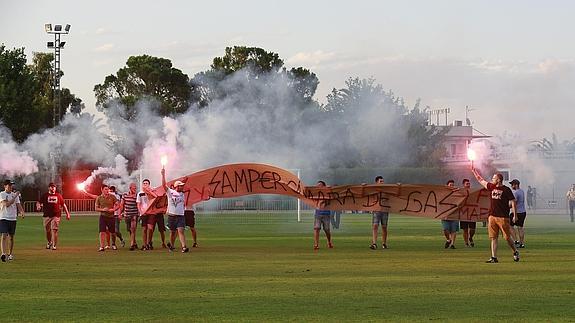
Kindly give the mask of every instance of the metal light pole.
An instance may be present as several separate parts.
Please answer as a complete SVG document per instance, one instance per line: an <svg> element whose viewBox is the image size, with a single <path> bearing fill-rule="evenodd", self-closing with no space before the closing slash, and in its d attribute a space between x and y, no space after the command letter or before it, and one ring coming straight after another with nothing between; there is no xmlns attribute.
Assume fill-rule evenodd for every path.
<svg viewBox="0 0 575 323"><path fill-rule="evenodd" d="M60 51L63 49L66 42L60 40L61 34L68 34L72 25L66 24L64 28L60 25L45 24L45 31L49 34L54 34L54 42L47 42L47 46L54 49L54 54L53 87L52 85L53 93L53 126L55 129L61 118L61 94L60 79L61 75L60 68ZM61 155L61 146L59 144L57 149L49 154L52 160L51 181L56 183L58 187L61 187L62 182L60 174L60 167L59 163Z"/></svg>
<svg viewBox="0 0 575 323"><path fill-rule="evenodd" d="M48 42L47 44L48 48L54 48L54 66L53 91L54 100L53 115L53 127L56 127L57 123L61 118L61 102L60 71L60 56L61 58L60 50L63 49L66 42L64 41L60 41L60 35L69 33L71 26L72 25L66 24L63 31L62 29L62 25L45 24L45 31L49 34L54 34L54 42Z"/></svg>

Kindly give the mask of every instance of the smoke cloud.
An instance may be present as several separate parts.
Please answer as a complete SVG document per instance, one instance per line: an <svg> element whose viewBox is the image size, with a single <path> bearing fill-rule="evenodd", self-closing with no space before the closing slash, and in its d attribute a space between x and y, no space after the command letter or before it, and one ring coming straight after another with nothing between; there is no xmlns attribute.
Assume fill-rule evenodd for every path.
<svg viewBox="0 0 575 323"><path fill-rule="evenodd" d="M117 103L106 110L106 119L98 119L88 114L77 116L67 115L60 126L31 136L23 145L19 146L2 136L2 150L11 150L20 169L1 167L4 174L32 174L40 168L48 169L54 157L64 166L70 168L98 165L85 183L90 185L96 177L105 177L105 183L115 185L121 190L126 190L129 182L141 177L151 179L153 187L160 184L161 155L169 157L166 169L168 179L222 164L246 162L265 163L292 170L301 169L308 181L316 181L318 172L334 165L334 160L367 161L384 166L398 166L408 160L407 130L399 126L403 113L391 102L385 102L384 96L367 100L346 113L338 114L323 112L316 106L309 106L296 99L285 78L274 75L264 75L254 80L241 71L230 76L223 82L221 90L228 94L224 99L212 101L208 107L199 110L192 106L187 113L173 117L161 117L154 113L154 102L140 101L135 108L138 113L130 123L122 117L127 115L127 108ZM136 151L143 151L139 157Z"/></svg>

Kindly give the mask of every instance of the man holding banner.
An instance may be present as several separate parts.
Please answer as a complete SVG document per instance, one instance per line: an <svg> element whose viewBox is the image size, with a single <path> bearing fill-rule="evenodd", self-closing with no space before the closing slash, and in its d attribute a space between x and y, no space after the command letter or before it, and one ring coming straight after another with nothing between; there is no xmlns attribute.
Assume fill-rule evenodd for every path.
<svg viewBox="0 0 575 323"><path fill-rule="evenodd" d="M377 241L379 226L381 223L382 231L382 249L387 249L387 226L388 222L389 212L383 211L374 211L372 219L372 243L369 248L373 250L377 249ZM374 179L376 184L383 184L384 180L382 176L378 176Z"/></svg>
<svg viewBox="0 0 575 323"><path fill-rule="evenodd" d="M322 206L325 206L326 202L322 200L318 202L319 208L315 209L314 220L314 250L319 250L319 232L322 227L328 241L328 248L333 248L331 237L330 227L331 217L331 211L326 209L322 209ZM321 180L317 182L317 187L326 187L325 182Z"/></svg>
<svg viewBox="0 0 575 323"><path fill-rule="evenodd" d="M169 250L172 251L174 248L176 234L177 234L182 248L182 253L187 253L190 249L186 246L186 242L184 230L185 226L185 195L183 191L184 183L178 180L173 183L175 189L171 189L167 184L165 177L165 170L163 167L161 171L162 179L162 185L166 191L167 199L167 204L168 226L170 229L170 241L168 245Z"/></svg>
<svg viewBox="0 0 575 323"><path fill-rule="evenodd" d="M494 174L491 182L487 182L472 165L472 171L475 177L481 185L491 192L491 206L489 211L488 226L489 237L491 241L491 257L486 263L498 263L497 252L499 231L502 231L505 239L513 252L513 258L515 262L519 262L519 253L511 237L511 229L509 216L510 204L513 214L513 222L518 221L517 214L516 203L515 198L511 189L503 184L503 175L500 173Z"/></svg>
<svg viewBox="0 0 575 323"><path fill-rule="evenodd" d="M448 248L455 249L455 241L457 233L459 229L459 222L456 220L441 220L443 232L446 240L444 247L446 249ZM455 181L451 179L447 181L446 186L451 188L455 188Z"/></svg>

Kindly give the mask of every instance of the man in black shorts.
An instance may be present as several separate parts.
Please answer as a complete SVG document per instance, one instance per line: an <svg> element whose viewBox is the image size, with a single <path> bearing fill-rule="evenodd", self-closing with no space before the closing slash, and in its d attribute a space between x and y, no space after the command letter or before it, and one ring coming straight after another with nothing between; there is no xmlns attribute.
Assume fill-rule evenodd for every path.
<svg viewBox="0 0 575 323"><path fill-rule="evenodd" d="M474 247L474 242L473 238L476 230L476 222L472 221L471 222L465 221L460 221L460 227L463 231L463 236L466 248L467 247ZM471 187L470 180L465 178L462 182L464 190L465 189L468 193Z"/></svg>
<svg viewBox="0 0 575 323"><path fill-rule="evenodd" d="M187 209L184 211L185 221L185 225L189 227L192 234L193 244L192 243L192 248L196 248L198 247L197 240L197 233L195 227L195 213L194 209Z"/></svg>

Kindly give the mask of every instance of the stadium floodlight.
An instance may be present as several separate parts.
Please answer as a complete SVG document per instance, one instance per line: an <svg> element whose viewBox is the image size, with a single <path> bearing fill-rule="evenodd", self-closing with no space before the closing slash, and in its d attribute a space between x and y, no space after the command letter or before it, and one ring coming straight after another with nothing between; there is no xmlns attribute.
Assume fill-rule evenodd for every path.
<svg viewBox="0 0 575 323"><path fill-rule="evenodd" d="M68 34L72 25L66 24L63 31L62 24L57 24L53 26L50 24L45 24L45 31L49 34L54 34L54 41L47 42L47 47L54 50L53 79L52 89L53 97L53 127L56 127L62 118L61 107L61 97L60 76L61 78L60 65L61 51L67 42L60 40L62 34ZM53 169L51 181L55 182L59 185L61 184L60 169L58 162L61 150L61 146L58 146L53 153L52 164Z"/></svg>

